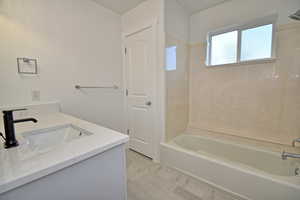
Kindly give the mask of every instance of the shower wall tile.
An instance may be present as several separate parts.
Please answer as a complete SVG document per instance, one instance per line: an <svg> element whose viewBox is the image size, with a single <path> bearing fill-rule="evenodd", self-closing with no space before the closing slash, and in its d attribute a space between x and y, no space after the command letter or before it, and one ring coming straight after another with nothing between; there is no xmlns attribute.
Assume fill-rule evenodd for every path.
<svg viewBox="0 0 300 200"><path fill-rule="evenodd" d="M292 140L300 136L300 25L296 24L279 26L276 36L277 44L277 57L276 61L267 63L259 63L247 65L231 65L219 67L205 67L206 49L206 44L199 44L190 46L189 71L189 128L204 129L217 132L260 140L283 144L291 144Z"/></svg>
<svg viewBox="0 0 300 200"><path fill-rule="evenodd" d="M167 71L166 74L167 101L166 131L166 140L169 140L184 132L187 127L188 119L188 54L189 48L187 42L177 39L167 34L166 41L167 46L177 46L177 66L176 70L172 71Z"/></svg>

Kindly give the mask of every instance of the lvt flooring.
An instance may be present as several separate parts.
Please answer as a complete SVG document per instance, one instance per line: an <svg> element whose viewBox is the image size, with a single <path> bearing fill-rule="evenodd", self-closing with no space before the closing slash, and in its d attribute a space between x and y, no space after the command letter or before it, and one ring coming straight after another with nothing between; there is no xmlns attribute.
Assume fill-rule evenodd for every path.
<svg viewBox="0 0 300 200"><path fill-rule="evenodd" d="M153 162L148 158L141 155L133 151L129 150L127 152L127 171L128 193L128 200L240 200L240 198L234 197L194 178L186 175L178 171L161 165Z"/></svg>

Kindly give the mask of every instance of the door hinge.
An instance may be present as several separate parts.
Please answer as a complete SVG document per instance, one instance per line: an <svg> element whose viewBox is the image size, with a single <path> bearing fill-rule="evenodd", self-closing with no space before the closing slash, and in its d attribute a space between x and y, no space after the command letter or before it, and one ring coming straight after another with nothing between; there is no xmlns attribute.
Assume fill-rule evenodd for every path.
<svg viewBox="0 0 300 200"><path fill-rule="evenodd" d="M130 135L130 131L131 130L127 129L127 135Z"/></svg>
<svg viewBox="0 0 300 200"><path fill-rule="evenodd" d="M127 53L127 48L125 48L125 51L124 49L125 52L125 56Z"/></svg>
<svg viewBox="0 0 300 200"><path fill-rule="evenodd" d="M126 96L128 96L129 92L127 88L126 91Z"/></svg>

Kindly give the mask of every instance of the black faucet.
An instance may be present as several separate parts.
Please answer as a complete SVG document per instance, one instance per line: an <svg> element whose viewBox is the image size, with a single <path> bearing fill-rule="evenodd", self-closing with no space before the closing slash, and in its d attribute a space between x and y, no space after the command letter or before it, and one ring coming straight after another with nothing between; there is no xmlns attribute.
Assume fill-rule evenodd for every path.
<svg viewBox="0 0 300 200"><path fill-rule="evenodd" d="M18 109L14 110L11 110L3 111L4 129L5 131L5 143L4 145L6 149L16 147L19 145L17 139L16 141L15 132L14 124L17 123L26 122L30 121L35 123L39 122L37 120L33 118L29 118L16 120L13 119L13 112L16 111L23 111L28 109Z"/></svg>

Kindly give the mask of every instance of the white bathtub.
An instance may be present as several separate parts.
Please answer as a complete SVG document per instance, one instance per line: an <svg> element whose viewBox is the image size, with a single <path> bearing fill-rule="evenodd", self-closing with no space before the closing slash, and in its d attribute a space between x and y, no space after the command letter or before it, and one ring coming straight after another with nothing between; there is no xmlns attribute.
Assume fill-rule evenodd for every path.
<svg viewBox="0 0 300 200"><path fill-rule="evenodd" d="M300 176L295 176L295 170L300 167L300 161L295 159L282 160L280 153L273 152L248 145L244 145L224 140L200 136L188 135L181 135L170 142L161 144L161 163L175 168L188 174L198 178L218 188L236 195L244 199L259 200L300 200Z"/></svg>

